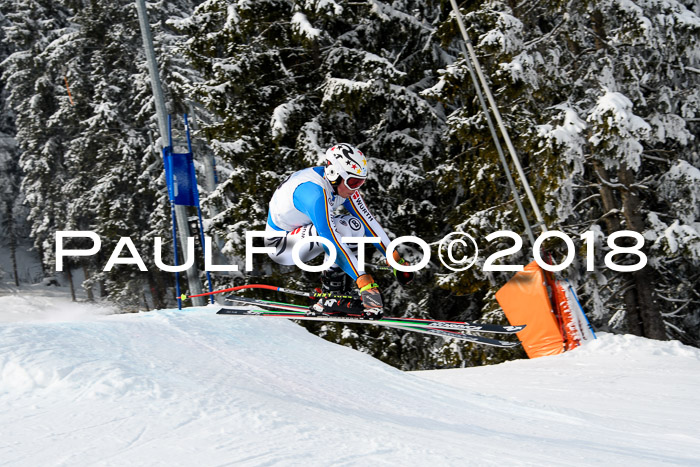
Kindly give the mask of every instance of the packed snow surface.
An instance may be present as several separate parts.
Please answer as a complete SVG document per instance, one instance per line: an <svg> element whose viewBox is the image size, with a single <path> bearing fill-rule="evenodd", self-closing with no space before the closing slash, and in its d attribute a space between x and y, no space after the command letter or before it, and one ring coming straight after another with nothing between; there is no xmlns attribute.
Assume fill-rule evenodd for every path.
<svg viewBox="0 0 700 467"><path fill-rule="evenodd" d="M0 465L42 466L119 465L500 465L700 465L700 350L672 342L658 342L635 337L604 334L595 342L563 355L476 368L405 373L358 352L317 338L290 321L272 318L220 316L211 307L188 311L167 310L133 314L110 314L110 309L71 303L62 298L12 295L0 296Z"/></svg>

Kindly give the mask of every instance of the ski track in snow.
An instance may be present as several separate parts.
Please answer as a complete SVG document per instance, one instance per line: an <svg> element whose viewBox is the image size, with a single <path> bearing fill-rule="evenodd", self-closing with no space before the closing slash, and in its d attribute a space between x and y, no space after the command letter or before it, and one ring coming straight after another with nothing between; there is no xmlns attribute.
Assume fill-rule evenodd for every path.
<svg viewBox="0 0 700 467"><path fill-rule="evenodd" d="M354 350L326 342L289 321L215 315L215 308L103 316L115 310L59 300L55 297L22 297L16 295L0 297L0 465L416 465L700 465L700 395L700 350L672 342L659 342L628 336L602 335L598 341L564 355L476 368L404 373ZM24 304L42 302L44 312L33 312Z"/></svg>

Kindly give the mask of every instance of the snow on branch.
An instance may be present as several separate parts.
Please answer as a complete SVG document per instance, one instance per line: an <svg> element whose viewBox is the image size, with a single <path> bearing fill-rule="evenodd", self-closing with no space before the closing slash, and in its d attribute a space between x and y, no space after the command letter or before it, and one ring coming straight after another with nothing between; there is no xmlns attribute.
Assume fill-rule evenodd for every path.
<svg viewBox="0 0 700 467"><path fill-rule="evenodd" d="M306 16L306 15L301 12L298 12L293 15L291 22L294 29L301 35L305 37L310 40L315 40L321 35L322 31L319 29L313 27Z"/></svg>
<svg viewBox="0 0 700 467"><path fill-rule="evenodd" d="M271 129L273 138L278 138L287 133L287 122L289 118L294 112L302 107L300 103L301 99L299 98L295 98L287 102L276 107L273 111L273 115L271 119Z"/></svg>
<svg viewBox="0 0 700 467"><path fill-rule="evenodd" d="M382 20L403 25L406 22L417 28L427 32L431 32L435 29L428 24L425 23L412 16L402 12L383 2L375 0L371 0L368 2L371 6L371 12L377 15Z"/></svg>
<svg viewBox="0 0 700 467"><path fill-rule="evenodd" d="M648 135L651 130L650 125L641 118L633 113L633 104L625 95L603 88L605 93L597 99L596 105L588 116L587 121L593 126L593 133L589 140L594 146L605 147L612 150L620 160L633 170L637 170L641 164L641 156L643 149L640 139Z"/></svg>

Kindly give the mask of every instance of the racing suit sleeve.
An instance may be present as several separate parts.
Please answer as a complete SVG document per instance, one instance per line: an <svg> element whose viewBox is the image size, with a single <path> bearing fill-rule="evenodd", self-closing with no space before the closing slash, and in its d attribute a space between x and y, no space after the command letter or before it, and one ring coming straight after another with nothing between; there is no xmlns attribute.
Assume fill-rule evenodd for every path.
<svg viewBox="0 0 700 467"><path fill-rule="evenodd" d="M309 217L320 236L331 241L336 250L336 262L355 282L359 276L366 274L364 270L360 268L356 257L347 244L341 241L342 236L338 231L328 201L330 195L323 187L311 182L306 182L299 185L293 194L293 201L295 208ZM327 246L323 245L324 250L328 251Z"/></svg>
<svg viewBox="0 0 700 467"><path fill-rule="evenodd" d="M381 241L374 244L379 251L386 257L386 253L390 240L387 234L368 209L359 191L355 191L344 203L345 208L362 222L367 236L372 237L378 237Z"/></svg>

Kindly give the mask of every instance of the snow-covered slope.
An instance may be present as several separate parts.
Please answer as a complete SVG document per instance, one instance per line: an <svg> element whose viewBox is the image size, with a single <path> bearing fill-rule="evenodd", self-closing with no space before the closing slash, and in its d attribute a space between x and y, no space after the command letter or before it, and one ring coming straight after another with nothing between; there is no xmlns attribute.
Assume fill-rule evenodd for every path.
<svg viewBox="0 0 700 467"><path fill-rule="evenodd" d="M19 296L0 297L0 465L528 465L697 465L700 460L700 351L674 343L663 343L625 336L603 335L599 341L565 355L482 368L404 373L353 350L323 341L289 321L247 317L216 316L213 309L104 316L103 307L89 313L38 320L28 307L23 321L17 311Z"/></svg>

